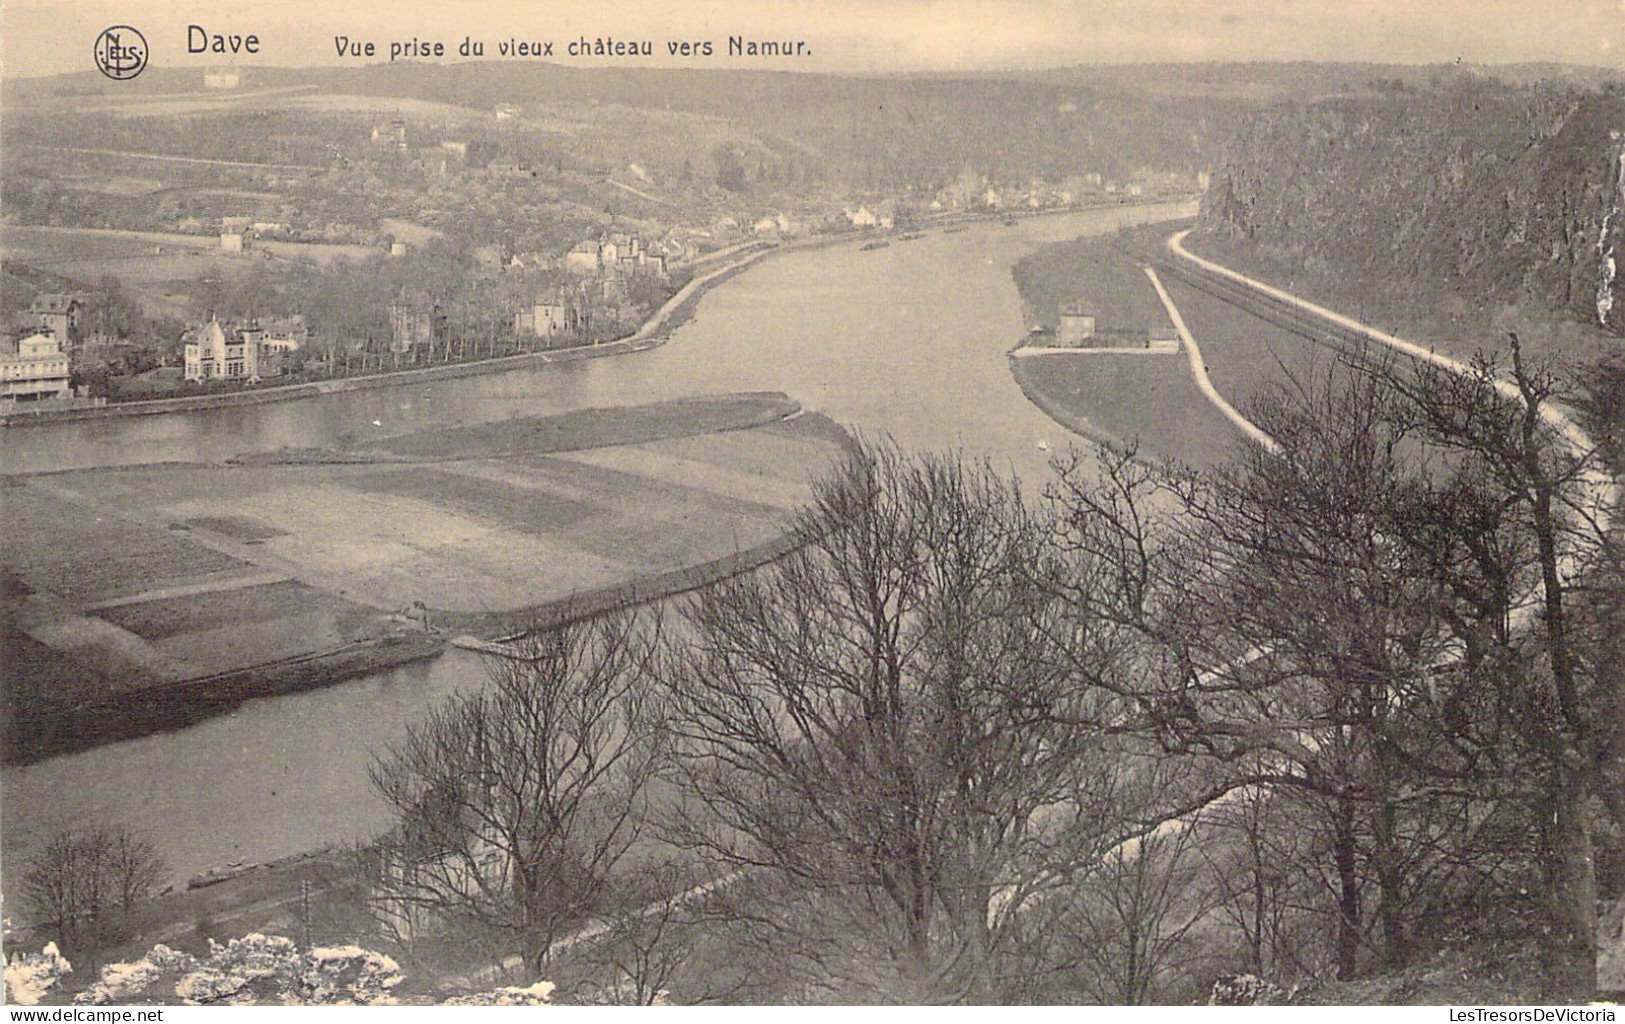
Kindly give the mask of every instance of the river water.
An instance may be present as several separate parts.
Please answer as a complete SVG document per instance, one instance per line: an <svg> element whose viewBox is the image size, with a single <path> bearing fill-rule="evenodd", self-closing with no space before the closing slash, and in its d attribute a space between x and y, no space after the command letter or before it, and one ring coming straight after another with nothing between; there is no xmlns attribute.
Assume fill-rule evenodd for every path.
<svg viewBox="0 0 1625 1024"><path fill-rule="evenodd" d="M226 457L287 446L318 446L436 426L744 390L777 390L865 435L887 434L908 450L961 448L1038 489L1047 474L1048 448L1063 448L1068 435L1025 399L1007 369L1004 352L1020 340L1024 326L1010 267L1036 245L1194 213L1194 203L1095 210L1026 220L1014 226L981 224L865 252L855 243L776 256L713 289L667 345L643 353L282 403L153 416L10 427L0 432L0 449L8 473ZM444 695L484 680L477 656L454 648L438 658L302 694L257 700L201 724L0 772L0 859L10 908L23 858L52 828L77 822L129 823L153 836L177 878L235 860L262 861L376 833L388 823L366 780L369 759Z"/></svg>

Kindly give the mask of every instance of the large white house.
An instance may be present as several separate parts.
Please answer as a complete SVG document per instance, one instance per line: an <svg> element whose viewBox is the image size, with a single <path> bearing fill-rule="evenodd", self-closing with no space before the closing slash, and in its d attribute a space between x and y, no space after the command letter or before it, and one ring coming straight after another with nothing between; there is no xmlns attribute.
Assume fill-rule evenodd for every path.
<svg viewBox="0 0 1625 1024"><path fill-rule="evenodd" d="M0 402L11 403L67 397L71 394L69 358L53 331L45 329L25 337L0 349Z"/></svg>
<svg viewBox="0 0 1625 1024"><path fill-rule="evenodd" d="M225 324L214 317L206 324L184 335L185 367L184 376L187 381L230 380L256 380L260 375L261 344L265 334L254 322L247 325Z"/></svg>

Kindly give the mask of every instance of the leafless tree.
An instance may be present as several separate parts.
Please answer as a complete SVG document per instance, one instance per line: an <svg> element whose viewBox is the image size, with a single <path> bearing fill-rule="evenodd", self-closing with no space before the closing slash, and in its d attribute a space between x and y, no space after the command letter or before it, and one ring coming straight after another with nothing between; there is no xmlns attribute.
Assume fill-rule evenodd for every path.
<svg viewBox="0 0 1625 1024"><path fill-rule="evenodd" d="M1005 927L1031 899L1116 844L1118 751L1102 741L1113 713L1111 696L1080 682L1051 647L1069 612L1042 579L1054 569L1041 526L1015 488L986 466L943 457L905 458L890 446L866 444L817 494L798 531L806 546L768 568L709 588L687 609L684 640L662 664L678 734L674 776L687 796L686 815L674 838L712 860L759 875L760 929L778 936L827 997L927 1001L992 998Z"/></svg>
<svg viewBox="0 0 1625 1024"><path fill-rule="evenodd" d="M1466 652L1453 737L1472 755L1498 748L1531 759L1518 775L1502 774L1527 801L1536 823L1547 905L1547 981L1550 998L1572 1001L1593 999L1596 986L1596 883L1592 822L1601 805L1619 822L1625 821L1625 787L1618 785L1625 760L1625 670L1617 659L1619 623L1625 596L1617 529L1609 527L1618 495L1589 439L1570 427L1565 409L1575 400L1571 388L1551 366L1530 366L1514 333L1503 360L1481 359L1465 375L1426 365L1412 374L1382 373L1381 380L1406 398L1417 428L1430 443L1452 452L1459 464L1449 505L1437 506L1427 535L1440 578L1449 584L1457 634Z"/></svg>
<svg viewBox="0 0 1625 1024"><path fill-rule="evenodd" d="M1124 456L1108 457L1096 481L1065 472L1059 492L1065 547L1113 569L1118 586L1078 585L1072 600L1135 628L1164 650L1157 672L1142 675L1132 696L1142 728L1172 754L1195 757L1211 765L1213 786L1199 797L1217 797L1246 785L1298 789L1317 798L1301 805L1319 815L1335 903L1336 963L1343 978L1360 972L1373 915L1381 933L1374 946L1390 964L1407 957L1414 915L1406 910L1419 795L1405 758L1419 740L1409 709L1425 700L1435 667L1449 660L1453 639L1442 621L1441 583L1405 536L1413 512L1427 492L1428 452L1414 439L1403 396L1354 364L1340 364L1266 392L1248 412L1279 449L1250 448L1202 480L1145 469Z"/></svg>
<svg viewBox="0 0 1625 1024"><path fill-rule="evenodd" d="M46 928L53 929L65 950L92 950L119 937L137 906L146 898L168 870L164 861L150 841L126 826L96 826L88 828L63 830L53 834L29 860L23 880L23 895L30 915Z"/></svg>
<svg viewBox="0 0 1625 1024"><path fill-rule="evenodd" d="M461 925L501 937L531 971L542 971L554 942L604 908L614 872L642 837L650 796L648 788L665 746L662 708L650 688L648 670L659 632L657 622L624 610L532 633L504 642L510 653L488 657L489 685L481 691L453 696L374 763L372 781L400 822L379 844L378 901L384 918L402 929Z"/></svg>
<svg viewBox="0 0 1625 1024"><path fill-rule="evenodd" d="M1049 931L1052 958L1060 948L1075 966L1075 978L1095 1001L1111 1005L1138 1005L1171 1001L1175 982L1189 981L1194 964L1206 954L1190 935L1220 903L1218 893L1209 887L1193 848L1198 834L1191 823L1177 823L1111 850L1061 898L1048 902L1034 924Z"/></svg>
<svg viewBox="0 0 1625 1024"><path fill-rule="evenodd" d="M1320 938L1325 912L1315 904L1317 893L1326 890L1312 864L1318 859L1311 848L1312 838L1302 826L1303 812L1293 793L1260 786L1237 790L1231 798L1206 810L1201 821L1202 840L1195 850L1207 867L1206 878L1218 901L1215 920L1229 938L1230 965L1235 971L1267 978L1315 977L1331 956Z"/></svg>
<svg viewBox="0 0 1625 1024"><path fill-rule="evenodd" d="M618 888L617 906L601 915L601 926L555 958L555 976L567 998L596 1004L627 1005L730 1003L771 999L764 990L782 991L783 976L773 963L754 956L743 961L728 934L729 927L752 912L735 909L750 898L750 893L729 891L738 877L708 877L710 867L702 862L669 860L643 865Z"/></svg>
<svg viewBox="0 0 1625 1024"><path fill-rule="evenodd" d="M1418 923L1437 907L1428 891L1449 892L1482 872L1487 831L1508 836L1508 801L1523 802L1547 876L1549 977L1553 998L1589 998L1594 989L1595 905L1590 822L1601 805L1620 815L1621 690L1617 623L1622 606L1619 550L1598 499L1609 494L1590 450L1558 412L1564 393L1557 375L1527 366L1513 338L1510 369L1483 361L1469 371L1351 360L1319 381L1286 386L1251 411L1257 423L1280 443L1279 455L1255 450L1206 480L1160 474L1120 457L1106 459L1098 479L1062 475L1063 541L1120 584L1077 588L1073 600L1135 629L1167 652L1131 698L1142 727L1172 753L1199 757L1222 769L1207 797L1244 785L1299 790L1331 862L1340 975L1355 974L1366 946L1390 967L1409 957Z"/></svg>

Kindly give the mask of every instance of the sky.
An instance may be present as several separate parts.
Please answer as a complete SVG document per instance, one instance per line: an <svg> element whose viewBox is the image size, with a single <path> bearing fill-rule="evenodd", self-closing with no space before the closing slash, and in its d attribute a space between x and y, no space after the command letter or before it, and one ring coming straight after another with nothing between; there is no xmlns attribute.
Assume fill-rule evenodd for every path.
<svg viewBox="0 0 1625 1024"><path fill-rule="evenodd" d="M485 41L488 61L500 39L552 40L557 64L749 67L778 70L832 72L989 71L1092 63L1279 60L1496 63L1543 61L1625 67L1625 0L802 0L640 0L593 3L580 0L343 0L335 3L287 0L7 0L0 7L0 74L23 77L91 69L94 41L105 27L132 25L148 39L152 67L202 67L228 63L300 66L364 63L367 59L339 58L334 37L373 42L384 61L391 42L440 41L452 62L464 37ZM565 46L581 37L652 41L654 60L568 56ZM257 35L258 55L188 54L188 26L196 24L208 35ZM803 57L728 59L727 37L805 42ZM670 57L666 43L710 39L715 47L712 57Z"/></svg>

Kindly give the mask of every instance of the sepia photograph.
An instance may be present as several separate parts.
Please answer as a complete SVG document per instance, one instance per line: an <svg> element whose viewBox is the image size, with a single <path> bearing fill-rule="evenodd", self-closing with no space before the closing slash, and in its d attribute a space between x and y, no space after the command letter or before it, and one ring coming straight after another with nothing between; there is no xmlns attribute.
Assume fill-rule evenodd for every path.
<svg viewBox="0 0 1625 1024"><path fill-rule="evenodd" d="M0 19L0 895L5 1004L11 1019L162 1021L173 1006L567 1007L1106 1006L1428 1007L1436 1020L1614 1021L1625 974L1625 0L807 0L464 0L316 5L300 0L5 0Z"/></svg>

